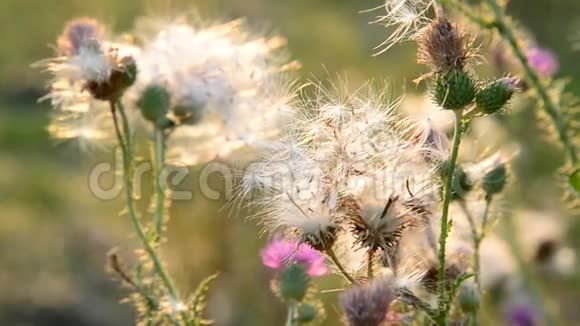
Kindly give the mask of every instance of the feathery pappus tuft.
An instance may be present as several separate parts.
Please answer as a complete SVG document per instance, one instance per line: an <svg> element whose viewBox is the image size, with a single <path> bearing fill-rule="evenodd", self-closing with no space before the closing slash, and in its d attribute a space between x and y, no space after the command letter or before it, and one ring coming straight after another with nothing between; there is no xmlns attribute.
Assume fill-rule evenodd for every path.
<svg viewBox="0 0 580 326"><path fill-rule="evenodd" d="M153 31L143 32L140 38L144 40L143 49L136 58L140 71L139 78L130 95L133 103L137 103L146 88L156 84L167 90L170 100L167 118L176 127L169 138L168 148L170 158L188 164L194 164L222 157L226 157L232 152L278 134L287 114L288 106L294 94L287 72L295 68L297 63L288 63L284 49L285 41L279 37L268 38L250 32L241 19L225 23L203 24L194 24L183 21L157 24ZM155 23L146 21L143 25L148 26Z"/></svg>
<svg viewBox="0 0 580 326"><path fill-rule="evenodd" d="M380 10L385 10L386 13L378 16L374 23L384 24L386 27L394 29L387 39L375 48L379 50L378 55L385 52L397 43L412 40L432 21L427 15L430 10L435 4L435 0L386 0L383 5L369 11Z"/></svg>

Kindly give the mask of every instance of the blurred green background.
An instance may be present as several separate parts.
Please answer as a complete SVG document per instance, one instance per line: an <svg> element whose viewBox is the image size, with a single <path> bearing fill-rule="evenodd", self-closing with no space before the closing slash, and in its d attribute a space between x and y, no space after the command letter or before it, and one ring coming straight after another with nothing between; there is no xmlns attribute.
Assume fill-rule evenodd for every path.
<svg viewBox="0 0 580 326"><path fill-rule="evenodd" d="M50 110L46 103L37 104L35 100L43 94L47 77L28 65L53 54L51 48L65 21L78 16L93 16L107 22L116 32L129 31L136 17L144 15L169 15L196 9L204 17L229 18L248 17L251 25L259 30L272 31L287 37L292 57L303 62L302 76L323 79L345 73L356 84L369 78L390 80L395 89L415 90L411 80L424 71L415 62L413 44L397 46L383 55L373 58L373 48L385 38L386 31L378 25L368 25L373 15L358 12L379 5L381 1L340 0L242 0L169 1L107 0L1 0L0 8L0 325L130 325L133 320L132 306L117 303L125 294L105 271L105 255L111 248L118 247L122 256L129 257L135 242L127 218L117 216L123 201L102 201L91 195L88 185L88 171L96 162L112 159L110 154L83 153L73 144L63 144L50 139L46 131ZM269 291L269 274L260 264L258 253L265 239L257 238L259 229L254 223L231 217L222 208L223 202L205 200L197 191L195 179L184 187L196 190L193 201L174 203L165 252L179 287L185 291L192 291L199 280L217 270L222 274L211 292L209 316L217 319L218 325L278 325L286 312ZM513 0L509 11L531 30L541 44L558 52L565 75L580 77L580 53L573 51L572 41L580 19L580 0ZM336 301L330 300L326 307L330 316L337 315ZM333 287L332 276L322 281L321 287ZM337 322L330 318L325 325L333 325ZM527 194L532 202L535 195Z"/></svg>

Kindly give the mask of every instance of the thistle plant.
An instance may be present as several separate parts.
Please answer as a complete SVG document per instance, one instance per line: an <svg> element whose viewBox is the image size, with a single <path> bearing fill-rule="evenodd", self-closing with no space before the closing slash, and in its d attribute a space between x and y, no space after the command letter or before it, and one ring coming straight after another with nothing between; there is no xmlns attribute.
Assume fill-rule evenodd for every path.
<svg viewBox="0 0 580 326"><path fill-rule="evenodd" d="M536 214L524 210L529 223L523 223L508 205L506 194L517 175L511 161L518 153L516 141L507 138L490 156L488 138L476 135L477 128L492 129L490 133L499 135L498 117L505 117L516 94L532 87L554 123L573 167L577 162L575 144L546 80L554 76L559 67L554 54L538 47L523 48L498 1L484 0L489 11L480 15L463 2L452 0L386 0L376 21L394 30L378 48L381 55L398 42L413 41L417 44L417 62L429 70L414 81L427 86L419 106L410 95L393 98L370 82L353 91L340 83L313 81L297 87L290 72L300 65L288 59L283 38L255 35L241 19L225 23L200 24L183 19L164 21L150 18L140 19L130 38L116 38L100 23L87 17L69 22L57 41L57 57L37 63L52 75L46 97L54 105L54 118L48 130L58 139L80 138L86 144L115 145L121 154L125 209L140 245L129 269L115 250L108 255L108 268L132 291L127 300L135 305L140 325L205 325L211 322L203 315L210 287L218 273L203 280L191 296L179 290L162 255L170 218L171 192L164 179L167 167L180 163L195 165L219 159L240 160L240 151L258 158L243 168L232 207L235 214L251 208L250 220L257 221L272 238L259 255L269 274L272 293L287 307L285 326L316 324L327 317L322 298L325 293L338 291L342 320L350 326L483 324L486 320L482 312L490 300L506 311L503 318L517 324L549 320L549 313L541 309L543 294L528 266L533 265L541 272L564 272L572 267L575 255L561 243L563 226L530 222ZM455 22L455 15L464 16L485 30L498 31L522 65L522 78L507 74L489 79L481 78L476 66L486 47L477 45L479 33ZM150 210L141 212L133 189L136 157L140 156L141 142L148 143L153 171ZM316 280L335 273L338 289L321 289ZM478 153L470 162L466 150ZM535 228L544 230L538 235L531 231ZM502 221L506 230L495 228Z"/></svg>

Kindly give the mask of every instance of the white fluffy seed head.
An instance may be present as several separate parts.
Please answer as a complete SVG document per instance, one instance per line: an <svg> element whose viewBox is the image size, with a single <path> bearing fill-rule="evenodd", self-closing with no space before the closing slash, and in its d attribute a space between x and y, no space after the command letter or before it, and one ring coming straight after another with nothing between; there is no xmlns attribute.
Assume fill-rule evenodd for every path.
<svg viewBox="0 0 580 326"><path fill-rule="evenodd" d="M384 237L372 243L381 243L385 248L398 238L400 231L418 218L414 210L419 203L431 204L436 198L435 174L433 168L421 158L415 145L406 139L406 124L393 112L396 102L383 101L384 96L373 92L370 85L366 85L353 94L344 97L338 88L331 90L319 86L314 89L315 100L303 101L284 140L278 143L267 143L264 147L264 159L250 168L242 181L241 193L247 195L254 189L261 189L263 196L253 202L262 209L261 219L268 230L277 229L298 230L301 235L317 235L328 230L341 230L336 236L341 237L347 232L352 232L353 219L357 218L367 228ZM381 215L390 199L394 205ZM358 246L366 246L365 241L358 240Z"/></svg>
<svg viewBox="0 0 580 326"><path fill-rule="evenodd" d="M193 120L185 122L174 119L177 124L184 124L173 133L169 141L169 156L185 164L195 164L213 159L226 157L232 152L277 135L286 118L288 107L294 96L293 88L286 73L289 67L280 37L267 38L250 33L241 20L221 24L191 24L183 21L159 24L151 31L141 34L146 43L137 58L140 74L132 96L136 101L143 89L152 84L164 85L170 93L172 107L188 110L197 117Z"/></svg>
<svg viewBox="0 0 580 326"><path fill-rule="evenodd" d="M134 53L134 46L109 42L105 37L105 28L92 19L83 18L71 21L67 24L63 33L58 40L58 56L37 62L32 66L41 68L52 76L49 82L49 93L39 100L50 100L54 109L52 121L48 129L53 138L66 140L71 139L79 140L82 147L87 148L111 144L115 138L108 104L101 101L95 100L86 87L90 84L102 84L107 82L115 69L119 69L119 60Z"/></svg>

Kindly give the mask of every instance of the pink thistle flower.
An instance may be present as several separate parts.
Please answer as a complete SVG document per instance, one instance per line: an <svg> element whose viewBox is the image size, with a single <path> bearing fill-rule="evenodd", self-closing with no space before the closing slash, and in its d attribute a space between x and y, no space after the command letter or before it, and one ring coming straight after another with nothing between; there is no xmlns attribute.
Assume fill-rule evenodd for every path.
<svg viewBox="0 0 580 326"><path fill-rule="evenodd" d="M307 274L311 276L320 276L326 274L328 270L324 262L325 258L323 254L317 251L307 244L292 240L287 240L276 237L273 241L268 244L261 252L262 263L267 267L278 270L288 265L296 263L305 265Z"/></svg>
<svg viewBox="0 0 580 326"><path fill-rule="evenodd" d="M537 47L531 47L526 50L526 54L529 63L539 74L550 77L555 75L559 69L559 64L558 59L554 52L548 49Z"/></svg>

